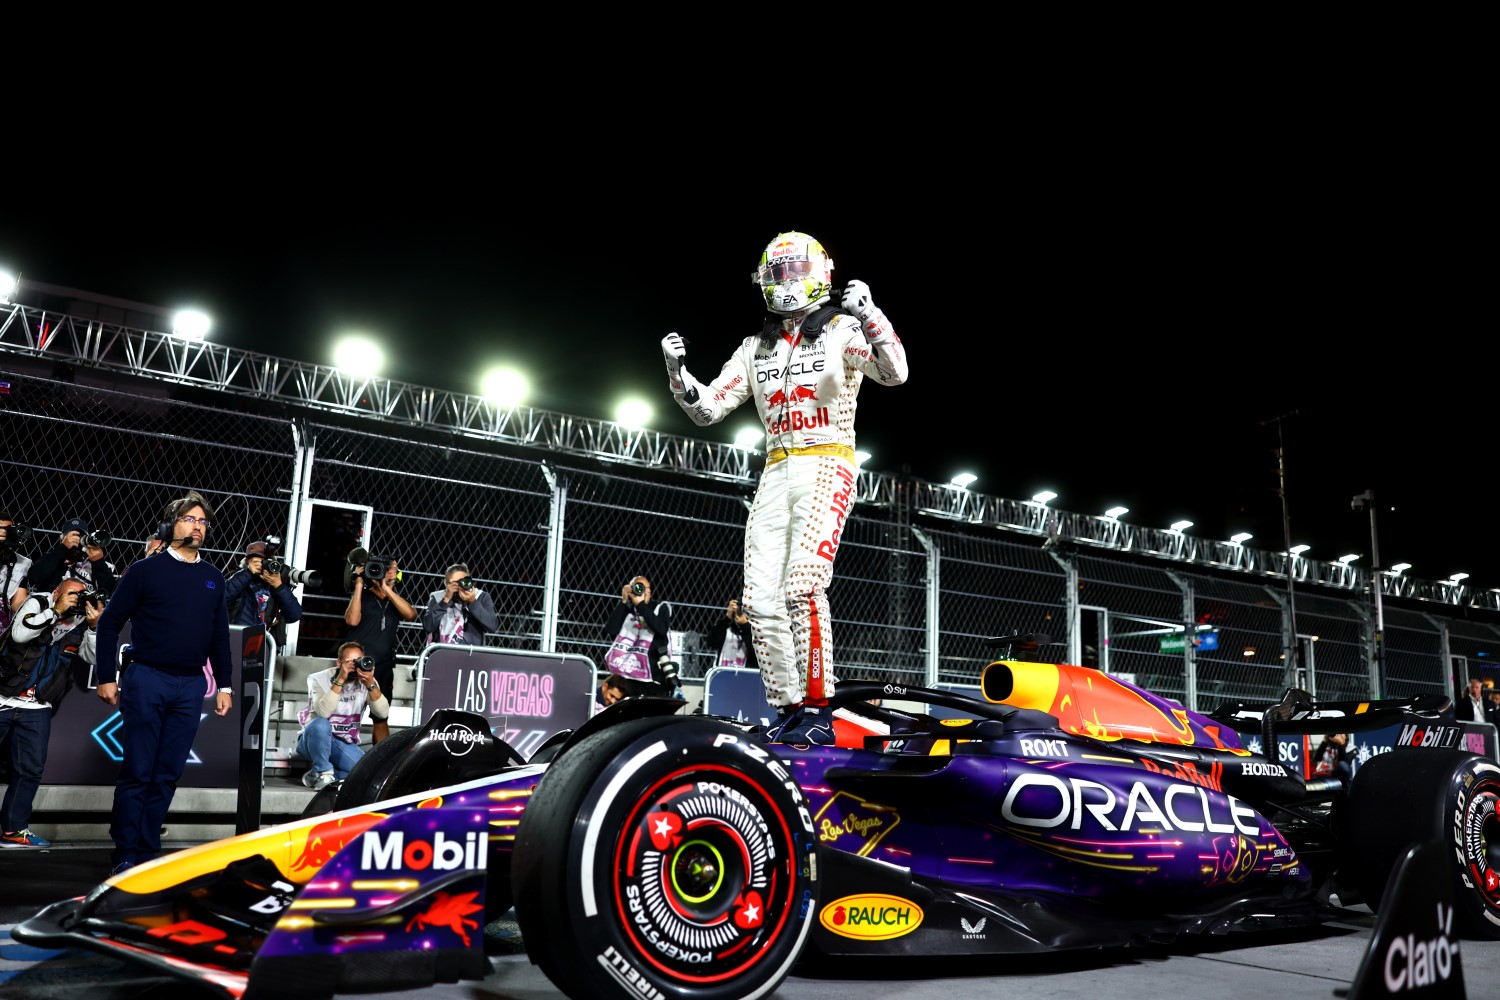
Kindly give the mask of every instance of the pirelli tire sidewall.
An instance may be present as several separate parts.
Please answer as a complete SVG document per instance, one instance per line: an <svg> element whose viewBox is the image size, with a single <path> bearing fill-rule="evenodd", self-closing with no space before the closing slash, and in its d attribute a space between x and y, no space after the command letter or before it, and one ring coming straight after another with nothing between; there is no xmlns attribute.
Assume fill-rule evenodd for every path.
<svg viewBox="0 0 1500 1000"><path fill-rule="evenodd" d="M517 837L512 866L518 922L531 959L571 998L652 997L713 1000L769 995L792 969L808 939L818 906L817 841L807 800L786 763L757 739L722 721L675 717L630 720L589 737L551 763L528 802Z"/></svg>
<svg viewBox="0 0 1500 1000"><path fill-rule="evenodd" d="M1376 756L1360 766L1350 787L1345 835L1349 840L1352 876L1365 900L1376 911L1394 874L1393 869L1415 841L1441 843L1452 881L1458 932L1468 937L1500 940L1500 814L1500 763L1459 749L1399 749Z"/></svg>

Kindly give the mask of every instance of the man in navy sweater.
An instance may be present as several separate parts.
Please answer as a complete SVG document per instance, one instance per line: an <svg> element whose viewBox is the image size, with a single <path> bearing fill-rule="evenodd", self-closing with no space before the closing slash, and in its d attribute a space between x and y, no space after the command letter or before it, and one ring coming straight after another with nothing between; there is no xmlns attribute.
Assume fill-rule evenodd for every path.
<svg viewBox="0 0 1500 1000"><path fill-rule="evenodd" d="M231 653L224 578L219 570L199 557L212 510L206 499L193 492L164 508L162 531L172 539L162 552L131 564L115 589L97 625L97 695L108 704L118 705L123 723L121 739L124 754L115 790L110 832L115 845L112 860L115 875L155 857L160 849L160 831L195 740L207 691L204 664L210 663L217 689L215 715L226 716L231 706ZM125 622L131 622L131 661L123 685L119 681L119 637Z"/></svg>

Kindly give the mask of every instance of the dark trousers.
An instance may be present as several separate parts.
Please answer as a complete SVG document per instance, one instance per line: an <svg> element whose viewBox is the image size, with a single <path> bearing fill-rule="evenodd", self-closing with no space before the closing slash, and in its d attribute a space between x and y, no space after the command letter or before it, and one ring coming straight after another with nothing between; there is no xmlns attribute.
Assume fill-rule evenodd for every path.
<svg viewBox="0 0 1500 1000"><path fill-rule="evenodd" d="M5 832L18 832L28 828L36 793L41 783L48 747L52 711L48 707L32 709L0 707L0 747L9 742L12 774L0 808L0 827Z"/></svg>
<svg viewBox="0 0 1500 1000"><path fill-rule="evenodd" d="M160 851L160 832L194 742L204 708L206 681L202 673L184 676L171 674L136 662L121 680L119 707L122 718L123 759L116 784L110 830L115 847L112 857L114 865L125 861L139 863L150 860Z"/></svg>

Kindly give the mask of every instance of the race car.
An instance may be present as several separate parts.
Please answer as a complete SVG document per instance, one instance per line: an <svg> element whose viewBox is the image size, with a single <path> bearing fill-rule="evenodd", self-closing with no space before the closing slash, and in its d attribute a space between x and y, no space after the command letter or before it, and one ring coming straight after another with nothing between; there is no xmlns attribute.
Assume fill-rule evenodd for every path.
<svg viewBox="0 0 1500 1000"><path fill-rule="evenodd" d="M1320 704L1295 689L1274 705L1228 705L1204 715L1089 667L1002 658L983 669L979 697L897 684L842 683L833 701L839 740L829 747L768 743L760 729L721 718L677 715L677 700L624 700L522 759L477 716L446 709L376 745L344 782L318 793L300 820L173 853L109 879L85 897L57 902L13 930L15 939L47 948L82 947L129 958L228 997L306 997L388 990L485 977L484 924L513 908L529 958L568 996L724 1000L767 996L807 956L1019 954L1157 943L1183 935L1265 930L1347 919L1353 902L1379 909L1394 869L1414 844L1443 843L1443 868L1455 901L1456 933L1500 939L1500 764L1427 738L1364 762L1350 783L1304 777L1244 744L1276 748L1279 733L1371 730L1400 721L1427 734L1444 726L1442 698ZM1007 652L1039 643L1010 635L992 641Z"/></svg>

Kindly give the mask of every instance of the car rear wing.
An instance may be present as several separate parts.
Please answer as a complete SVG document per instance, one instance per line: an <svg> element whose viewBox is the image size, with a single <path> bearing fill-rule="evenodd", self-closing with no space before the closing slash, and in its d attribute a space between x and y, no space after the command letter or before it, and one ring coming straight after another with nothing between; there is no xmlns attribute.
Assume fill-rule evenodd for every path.
<svg viewBox="0 0 1500 1000"><path fill-rule="evenodd" d="M1437 721L1452 710L1452 699L1439 694L1420 694L1409 698L1360 701L1317 701L1304 689L1288 688L1279 702L1258 704L1228 703L1209 713L1209 717L1239 732L1259 732L1264 746L1275 747L1277 734L1326 734L1332 732L1361 732L1380 729L1405 722L1413 717Z"/></svg>

